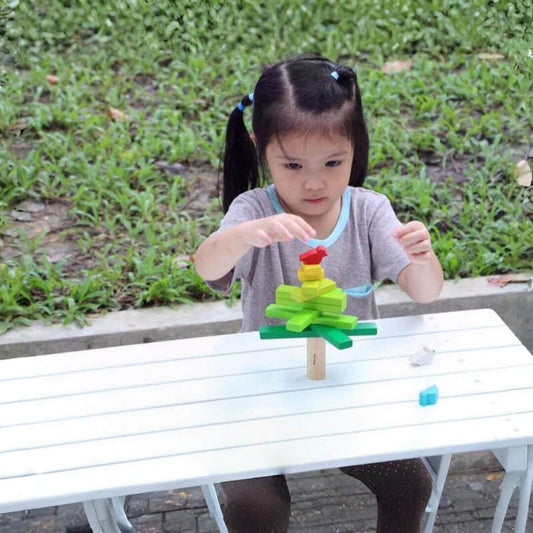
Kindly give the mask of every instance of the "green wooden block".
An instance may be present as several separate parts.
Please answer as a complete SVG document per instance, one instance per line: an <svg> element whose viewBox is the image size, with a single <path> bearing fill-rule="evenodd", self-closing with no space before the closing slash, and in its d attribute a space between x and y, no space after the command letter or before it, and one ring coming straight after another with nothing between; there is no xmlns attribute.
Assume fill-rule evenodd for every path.
<svg viewBox="0 0 533 533"><path fill-rule="evenodd" d="M312 326L308 327L300 332L288 331L284 325L271 325L267 326L261 326L259 331L261 339L288 338L298 338L315 337L322 336L312 330ZM358 323L354 329L346 329L338 330L347 335L351 336L374 335L377 333L377 327L375 323L371 322Z"/></svg>
<svg viewBox="0 0 533 533"><path fill-rule="evenodd" d="M301 287L304 292L312 292L316 291L319 287L319 283L324 280L316 280L312 281L308 281L302 282Z"/></svg>
<svg viewBox="0 0 533 533"><path fill-rule="evenodd" d="M339 305L339 304L347 301L347 295L342 289L338 288L333 288L333 289L324 294L317 296L314 300L318 303L326 305Z"/></svg>
<svg viewBox="0 0 533 533"><path fill-rule="evenodd" d="M339 314L335 315L332 313L323 313L313 321L313 325L314 324L332 327L339 329L347 330L351 330L356 327L357 323L357 317L353 315L347 315Z"/></svg>
<svg viewBox="0 0 533 533"><path fill-rule="evenodd" d="M295 287L288 285L281 285L276 289L275 298L275 303L280 305L289 306L299 306L302 308L313 309L328 312L341 313L346 309L347 303L347 297L344 291L338 288L331 291L326 294L301 302L296 301L293 296Z"/></svg>
<svg viewBox="0 0 533 533"><path fill-rule="evenodd" d="M265 309L265 316L271 318L276 318L288 320L297 313L301 311L301 308L297 307L289 306L284 306L277 304L269 304Z"/></svg>
<svg viewBox="0 0 533 533"><path fill-rule="evenodd" d="M327 341L339 349L345 349L350 347L353 345L353 341L344 333L340 330L337 329L319 325L311 325L310 329L321 336Z"/></svg>
<svg viewBox="0 0 533 533"><path fill-rule="evenodd" d="M277 287L275 292L276 304L279 297L279 299L291 299L291 295L295 287L296 286L283 284Z"/></svg>
<svg viewBox="0 0 533 533"><path fill-rule="evenodd" d="M324 295L304 300L300 302L294 299L294 297L288 297L284 295L276 294L275 303L280 305L289 306L300 306L301 308L314 309L325 312L336 313L340 313L344 312L347 306L347 299L345 293L341 294L337 293L337 297L333 299L325 299L329 295ZM338 291L336 289L332 292Z"/></svg>
<svg viewBox="0 0 533 533"><path fill-rule="evenodd" d="M332 280L326 278L316 281L307 281L302 283L301 291L307 300L309 298L314 298L319 296L324 295L337 288L336 283Z"/></svg>
<svg viewBox="0 0 533 533"><path fill-rule="evenodd" d="M305 296L300 287L294 287L291 293L291 299L296 301L296 302L300 303L304 301L309 298Z"/></svg>
<svg viewBox="0 0 533 533"><path fill-rule="evenodd" d="M293 338L305 338L310 336L309 333L313 333L309 329L299 332L288 331L284 325L266 325L260 327L259 332L261 340L262 339ZM313 336L317 336L314 333Z"/></svg>
<svg viewBox="0 0 533 533"><path fill-rule="evenodd" d="M303 302L303 307L309 309L314 309L318 311L329 313L343 313L347 308L346 302L342 303L340 301L338 305L329 305L315 301L315 299L311 299L313 300L308 300Z"/></svg>
<svg viewBox="0 0 533 533"><path fill-rule="evenodd" d="M372 322L358 322L356 327L351 330L346 330L343 328L343 332L351 336L375 335L377 334L377 327L376 323Z"/></svg>
<svg viewBox="0 0 533 533"><path fill-rule="evenodd" d="M318 311L306 309L304 309L295 314L287 321L286 326L287 330L291 331L300 332L302 331L310 325L313 319L314 319L319 315Z"/></svg>
<svg viewBox="0 0 533 533"><path fill-rule="evenodd" d="M281 285L277 287L275 294L275 303L281 305L288 306L292 306L299 307L301 310L303 307L302 303L294 299L295 290L299 290L299 287L288 285Z"/></svg>

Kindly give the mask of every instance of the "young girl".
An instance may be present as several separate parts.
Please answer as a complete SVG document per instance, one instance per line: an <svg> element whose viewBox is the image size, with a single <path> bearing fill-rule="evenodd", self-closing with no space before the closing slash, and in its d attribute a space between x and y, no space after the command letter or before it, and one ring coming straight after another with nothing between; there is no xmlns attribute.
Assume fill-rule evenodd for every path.
<svg viewBox="0 0 533 533"><path fill-rule="evenodd" d="M299 285L297 274L300 253L321 244L329 250L324 266L329 277L343 288L370 287L374 280L390 279L397 283L416 302L430 302L438 296L443 282L442 270L432 248L428 231L421 222L414 221L401 225L384 195L362 188L367 171L369 142L356 75L352 69L319 56L302 55L277 64L265 70L250 95L245 96L231 114L227 127L223 182L223 207L225 215L219 229L202 243L194 257L198 273L216 290L227 291L237 278L242 282L243 331L259 330L259 325L278 322L264 317L264 308L275 300L275 288L281 284ZM431 479L420 459L341 468L343 472L364 482L376 496L378 505L378 533L418 533L431 490ZM287 532L290 513L290 498L285 477L280 475L221 484L226 495L225 520L230 532ZM360 297L348 299L347 312L364 320L377 317L375 298L371 291L360 291ZM253 104L252 135L248 133L243 120L244 109ZM268 176L273 184L261 188Z"/></svg>

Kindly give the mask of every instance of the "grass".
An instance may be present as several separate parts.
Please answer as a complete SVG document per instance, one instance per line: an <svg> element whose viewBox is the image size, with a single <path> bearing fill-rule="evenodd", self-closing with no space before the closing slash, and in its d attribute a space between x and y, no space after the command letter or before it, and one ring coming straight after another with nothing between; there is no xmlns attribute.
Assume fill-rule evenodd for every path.
<svg viewBox="0 0 533 533"><path fill-rule="evenodd" d="M530 29L533 24L530 1L442 0L283 1L278 2L101 0L29 0L0 2L0 332L35 319L83 323L87 314L116 309L181 303L217 297L198 277L186 259L177 265L175 256L187 257L218 224L220 211L212 190L202 211L190 206L206 184L198 179L200 168L217 169L227 114L244 93L250 92L262 66L300 51L316 51L357 67L371 138L370 175L366 185L389 195L402 221L417 217L428 225L447 279L531 269L533 233L531 189L518 186L513 176L514 165L531 149L533 45ZM412 70L390 75L380 70L387 61L411 58ZM28 223L13 221L28 202L38 204L46 215L30 214ZM70 245L70 253L51 253L59 243ZM124 120L110 118L110 107L127 115ZM501 53L502 59L483 59L479 53ZM60 79L55 85L46 79L51 73ZM65 215L60 221L50 222L59 211Z"/></svg>

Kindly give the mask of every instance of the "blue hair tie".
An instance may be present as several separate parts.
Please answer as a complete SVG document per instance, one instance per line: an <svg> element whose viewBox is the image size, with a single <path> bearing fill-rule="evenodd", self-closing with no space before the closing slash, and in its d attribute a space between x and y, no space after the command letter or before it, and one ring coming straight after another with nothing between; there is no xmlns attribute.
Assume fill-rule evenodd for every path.
<svg viewBox="0 0 533 533"><path fill-rule="evenodd" d="M333 71L329 74L336 80L340 79L339 78L339 76L338 72L334 71Z"/></svg>
<svg viewBox="0 0 533 533"><path fill-rule="evenodd" d="M246 106L241 103L243 102L239 102L237 105L237 108L242 112L243 112ZM252 91L248 96L250 103L252 103L254 98L254 94Z"/></svg>

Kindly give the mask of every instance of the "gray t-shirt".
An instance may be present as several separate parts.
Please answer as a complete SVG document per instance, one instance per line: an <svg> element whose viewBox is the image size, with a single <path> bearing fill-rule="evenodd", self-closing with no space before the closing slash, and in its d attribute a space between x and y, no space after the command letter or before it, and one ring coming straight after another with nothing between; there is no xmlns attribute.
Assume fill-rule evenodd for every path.
<svg viewBox="0 0 533 533"><path fill-rule="evenodd" d="M227 292L236 279L241 279L242 288L241 301L243 313L242 331L255 331L264 324L283 324L282 320L266 318L263 313L266 306L275 301L275 290L280 284L301 285L296 272L301 265L298 255L319 245L325 246L329 255L320 262L327 278L332 279L342 289L362 286L380 280L388 279L396 282L399 274L409 263L407 255L392 237L392 230L400 224L386 195L363 188L347 187L342 197L341 210L336 226L329 237L325 240L311 239L305 243L297 239L290 242L277 242L264 248L251 248L237 263L233 270L220 279L207 283L215 290ZM249 220L267 217L283 212L273 184L264 189L257 188L239 195L232 203L222 221L218 231L223 231ZM361 320L377 318L378 314L374 292L362 297L348 297L348 304L345 313L355 315Z"/></svg>

